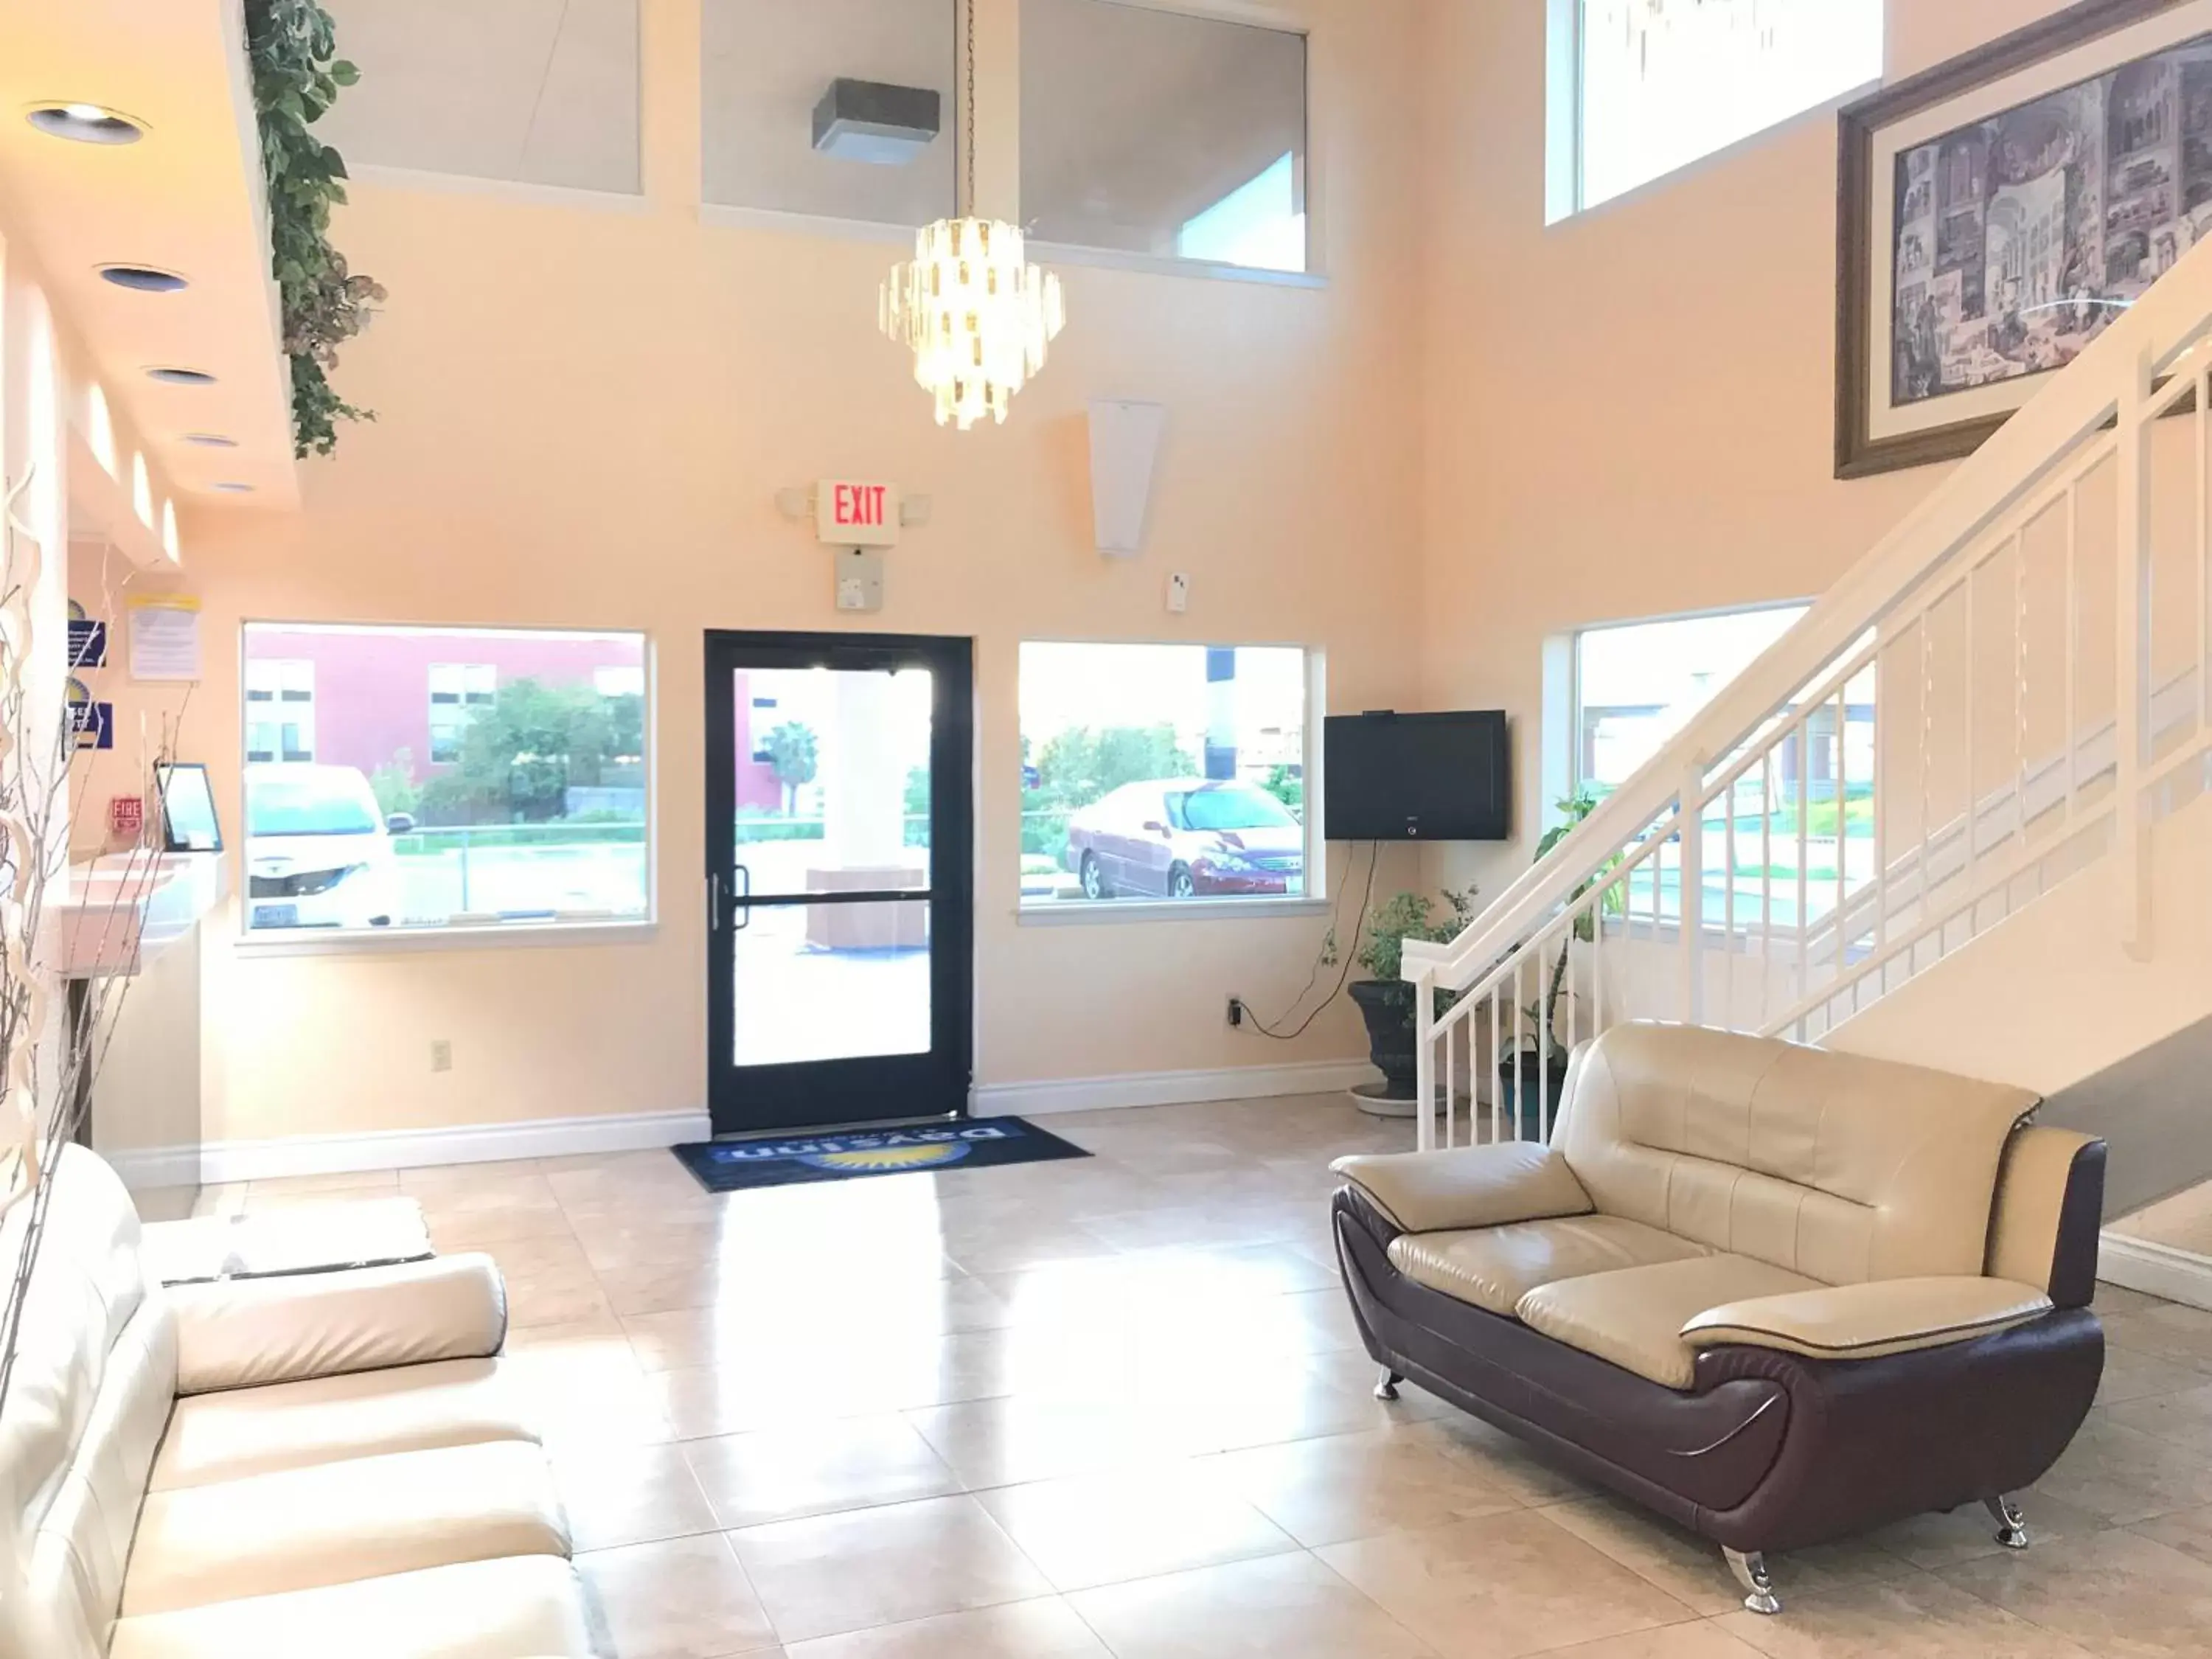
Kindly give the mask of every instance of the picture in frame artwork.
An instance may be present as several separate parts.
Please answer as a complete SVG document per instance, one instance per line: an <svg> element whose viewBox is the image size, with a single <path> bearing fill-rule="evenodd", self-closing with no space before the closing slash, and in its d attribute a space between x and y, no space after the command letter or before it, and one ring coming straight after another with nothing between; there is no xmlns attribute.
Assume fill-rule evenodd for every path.
<svg viewBox="0 0 2212 1659"><path fill-rule="evenodd" d="M2088 0L1847 106L1840 114L1837 476L1851 478L1971 453L2035 392L2044 374L2065 365L2212 228L2212 0Z"/></svg>

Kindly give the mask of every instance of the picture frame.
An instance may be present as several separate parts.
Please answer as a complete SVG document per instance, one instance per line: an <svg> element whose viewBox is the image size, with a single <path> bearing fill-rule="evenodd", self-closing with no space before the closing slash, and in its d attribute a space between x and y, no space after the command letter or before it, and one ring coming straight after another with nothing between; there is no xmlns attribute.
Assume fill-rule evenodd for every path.
<svg viewBox="0 0 2212 1659"><path fill-rule="evenodd" d="M1959 458L1973 452L2199 237L2212 234L2212 0L2087 0L1856 101L1839 112L1835 476L1850 479Z"/></svg>

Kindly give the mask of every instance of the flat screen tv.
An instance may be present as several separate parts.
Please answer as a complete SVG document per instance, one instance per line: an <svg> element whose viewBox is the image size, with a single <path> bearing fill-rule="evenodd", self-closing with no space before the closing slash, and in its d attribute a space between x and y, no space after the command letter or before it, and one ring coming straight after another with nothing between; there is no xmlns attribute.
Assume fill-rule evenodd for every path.
<svg viewBox="0 0 2212 1659"><path fill-rule="evenodd" d="M1325 836L1331 841L1503 841L1510 834L1510 769L1507 720L1502 710L1435 714L1377 713L1328 718L1324 728L1323 822Z"/></svg>

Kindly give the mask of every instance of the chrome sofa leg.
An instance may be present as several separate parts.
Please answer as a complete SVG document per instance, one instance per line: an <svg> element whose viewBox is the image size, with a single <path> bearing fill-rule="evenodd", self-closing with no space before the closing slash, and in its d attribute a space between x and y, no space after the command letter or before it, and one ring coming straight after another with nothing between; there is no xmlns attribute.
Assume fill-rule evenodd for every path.
<svg viewBox="0 0 2212 1659"><path fill-rule="evenodd" d="M1778 1614L1784 1607L1773 1592L1771 1581L1763 1553L1757 1552L1747 1553L1724 1547L1724 1557L1734 1575L1747 1592L1743 1605L1753 1613L1765 1615Z"/></svg>
<svg viewBox="0 0 2212 1659"><path fill-rule="evenodd" d="M1376 1398L1387 1401L1396 1401L1400 1397L1397 1385L1402 1381L1401 1376L1387 1366L1378 1368L1377 1379L1373 1391Z"/></svg>
<svg viewBox="0 0 2212 1659"><path fill-rule="evenodd" d="M2008 1496L1999 1495L1984 1499L1984 1505L1990 1515L1999 1525L1995 1539L2008 1549L2026 1550L2032 1542L2022 1510L2015 1501Z"/></svg>

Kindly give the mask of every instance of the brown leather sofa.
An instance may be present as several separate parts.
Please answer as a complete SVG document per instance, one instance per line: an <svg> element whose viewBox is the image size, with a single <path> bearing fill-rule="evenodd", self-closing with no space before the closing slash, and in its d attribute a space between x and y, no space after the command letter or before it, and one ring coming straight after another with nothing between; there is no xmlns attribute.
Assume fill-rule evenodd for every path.
<svg viewBox="0 0 2212 1659"><path fill-rule="evenodd" d="M305 1276L161 1288L147 1279L137 1215L117 1176L88 1150L70 1146L59 1161L0 1419L0 1659L582 1659L594 1651L565 1519L543 1450L509 1395L498 1357L506 1333L505 1293L495 1264L482 1255ZM0 1217L0 1260L13 1272L33 1206L25 1199Z"/></svg>
<svg viewBox="0 0 2212 1659"><path fill-rule="evenodd" d="M1924 1512L1985 1504L2009 1547L2028 1541L2014 1495L2051 1468L2083 1421L2101 1376L2104 1337L2092 1312L2106 1152L2101 1141L2030 1123L2038 1100L2025 1091L1926 1070L1698 1028L1638 1024L1616 1028L1575 1053L1551 1146L1516 1143L1339 1161L1334 1226L1346 1285L1386 1398L1405 1377L1547 1451L1561 1462L1721 1544L1755 1612L1779 1612L1764 1558Z"/></svg>

